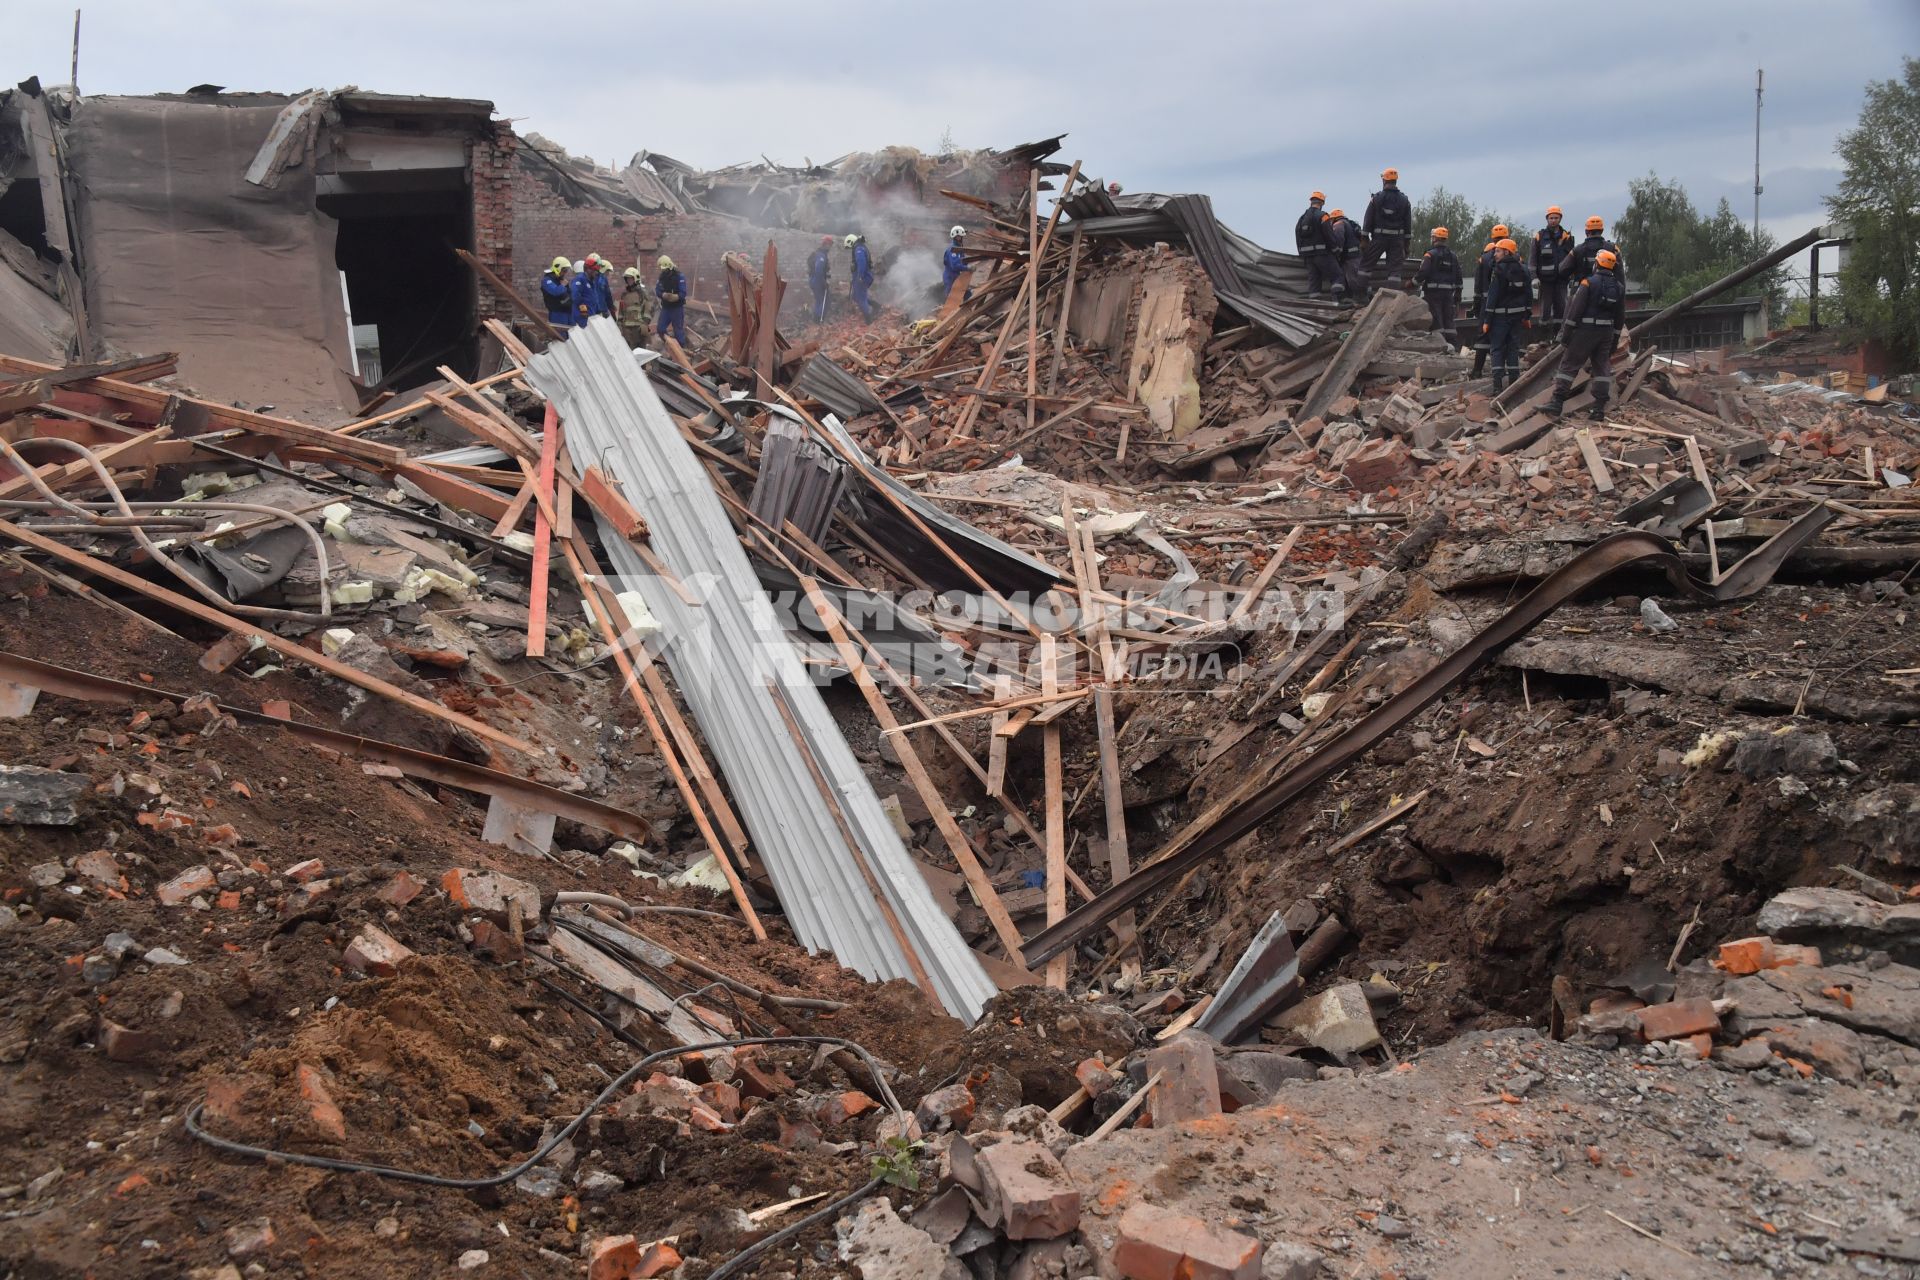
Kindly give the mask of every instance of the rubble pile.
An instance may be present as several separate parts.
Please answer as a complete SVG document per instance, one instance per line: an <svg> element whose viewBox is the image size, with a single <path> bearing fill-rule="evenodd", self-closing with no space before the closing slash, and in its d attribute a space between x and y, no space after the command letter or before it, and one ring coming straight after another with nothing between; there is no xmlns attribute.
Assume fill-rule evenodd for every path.
<svg viewBox="0 0 1920 1280"><path fill-rule="evenodd" d="M974 267L927 316L795 326L777 252L744 244L722 264L730 299L659 350L631 350L606 318L557 338L508 314L486 321L479 362L323 424L196 395L166 351L71 365L0 352L0 951L0 1067L13 1172L0 1178L0 1260L21 1274L714 1276L1085 1277L1543 1274L1572 1257L1643 1271L1903 1274L1920 1256L1904 1197L1920 1159L1905 1131L1920 1093L1920 906L1916 906L1915 438L1912 406L1701 353L1622 348L1617 393L1600 419L1546 414L1553 344L1498 398L1390 279L1357 311L1307 299L1294 261L1222 232L1203 197L1128 197L1036 163L1023 200L984 180L950 193ZM706 175L651 157L675 201L804 219L811 171ZM872 180L921 185L955 176L905 152L855 165Z"/></svg>

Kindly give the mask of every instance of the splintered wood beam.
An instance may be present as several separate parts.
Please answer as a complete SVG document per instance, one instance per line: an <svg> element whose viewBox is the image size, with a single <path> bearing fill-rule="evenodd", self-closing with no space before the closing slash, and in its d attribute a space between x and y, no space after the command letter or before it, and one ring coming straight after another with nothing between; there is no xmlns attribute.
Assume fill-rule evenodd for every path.
<svg viewBox="0 0 1920 1280"><path fill-rule="evenodd" d="M529 619L525 654L530 658L544 657L546 652L546 624L548 609L548 585L554 524L549 520L549 505L542 500L535 517L533 560L529 599ZM546 407L543 443L537 475L534 480L536 500L543 499L554 487L560 436L559 422L555 408L550 401Z"/></svg>
<svg viewBox="0 0 1920 1280"><path fill-rule="evenodd" d="M1259 574L1229 615L1227 622L1231 624L1239 622L1248 615L1260 597L1270 585L1277 571L1286 560L1302 531L1303 526L1296 524L1264 566Z"/></svg>
<svg viewBox="0 0 1920 1280"><path fill-rule="evenodd" d="M1059 922L1066 914L1067 865L1066 860L1063 767L1060 728L1050 724L1043 730L1043 782L1045 795L1046 917L1049 927ZM1052 634L1042 635L1039 648L1043 694L1054 695L1059 691L1058 646ZM1045 984L1061 991L1066 988L1071 956L1065 951L1048 962Z"/></svg>
<svg viewBox="0 0 1920 1280"><path fill-rule="evenodd" d="M1060 315L1054 329L1054 343L1046 389L1046 394L1052 397L1056 392L1063 362L1065 341L1068 333L1078 267L1082 247L1083 229L1076 225L1072 238Z"/></svg>

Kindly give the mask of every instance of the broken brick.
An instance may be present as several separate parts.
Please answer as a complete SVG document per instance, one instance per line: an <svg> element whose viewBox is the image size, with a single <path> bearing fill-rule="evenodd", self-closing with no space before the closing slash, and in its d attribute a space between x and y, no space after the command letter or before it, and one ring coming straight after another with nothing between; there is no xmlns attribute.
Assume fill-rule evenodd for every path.
<svg viewBox="0 0 1920 1280"><path fill-rule="evenodd" d="M1098 1098L1112 1087L1115 1081L1115 1076L1112 1070L1098 1058L1089 1058L1079 1063L1075 1069L1075 1076L1080 1086L1090 1098Z"/></svg>
<svg viewBox="0 0 1920 1280"><path fill-rule="evenodd" d="M182 872L157 887L155 891L156 897L163 905L174 906L180 905L214 886L216 882L214 874L206 865L197 865Z"/></svg>
<svg viewBox="0 0 1920 1280"><path fill-rule="evenodd" d="M121 874L117 861L109 851L100 849L82 855L75 860L73 868L77 873L105 887L116 888L121 886Z"/></svg>
<svg viewBox="0 0 1920 1280"><path fill-rule="evenodd" d="M858 1090L848 1090L833 1095L820 1103L815 1112L816 1118L822 1126L830 1128L844 1123L879 1105L871 1097Z"/></svg>
<svg viewBox="0 0 1920 1280"><path fill-rule="evenodd" d="M220 892L216 899L216 905L220 908L226 910L236 910L240 908L242 903L242 894L236 890Z"/></svg>
<svg viewBox="0 0 1920 1280"><path fill-rule="evenodd" d="M589 1255L588 1280L629 1280L640 1259L640 1248L634 1235L617 1235L603 1238L593 1243Z"/></svg>
<svg viewBox="0 0 1920 1280"><path fill-rule="evenodd" d="M540 917L540 896L536 886L498 873L455 868L446 872L442 879L442 887L456 905L465 910L488 918L501 925L508 925L516 911L525 925L535 925Z"/></svg>
<svg viewBox="0 0 1920 1280"><path fill-rule="evenodd" d="M270 1219L263 1217L227 1229L225 1236L226 1248L229 1256L237 1260L244 1260L266 1253L272 1249L277 1239Z"/></svg>
<svg viewBox="0 0 1920 1280"><path fill-rule="evenodd" d="M727 1124L734 1124L740 1118L741 1092L732 1084L716 1081L699 1086L699 1098Z"/></svg>
<svg viewBox="0 0 1920 1280"><path fill-rule="evenodd" d="M823 1136L819 1127L809 1120L789 1120L785 1115L776 1115L779 1129L777 1140L778 1145L784 1149L799 1151L813 1150L821 1144Z"/></svg>
<svg viewBox="0 0 1920 1280"><path fill-rule="evenodd" d="M1704 996L1645 1007L1635 1014L1641 1040L1649 1042L1682 1038L1701 1033L1711 1034L1719 1029L1720 1021L1713 1008L1711 1000Z"/></svg>
<svg viewBox="0 0 1920 1280"><path fill-rule="evenodd" d="M1714 966L1733 976L1748 976L1764 970L1800 965L1819 967L1824 962L1818 947L1776 943L1771 937L1758 936L1722 943Z"/></svg>
<svg viewBox="0 0 1920 1280"><path fill-rule="evenodd" d="M916 1116L923 1130L932 1132L945 1127L963 1131L974 1115L977 1103L974 1094L963 1084L956 1083L936 1090L924 1096L916 1109Z"/></svg>
<svg viewBox="0 0 1920 1280"><path fill-rule="evenodd" d="M109 1060L131 1064L144 1062L164 1048L164 1040L156 1033L129 1028L103 1018L97 1041Z"/></svg>
<svg viewBox="0 0 1920 1280"><path fill-rule="evenodd" d="M344 1116L332 1099L324 1078L317 1068L303 1063L298 1065L296 1075L300 1096L307 1104L310 1117L321 1132L337 1141L345 1141Z"/></svg>
<svg viewBox="0 0 1920 1280"><path fill-rule="evenodd" d="M1050 1240L1077 1229L1081 1217L1081 1194L1055 1156L1042 1144L1029 1141L1006 1141L976 1153L974 1159L981 1181L983 1219L991 1226L999 1226L1008 1240Z"/></svg>
<svg viewBox="0 0 1920 1280"><path fill-rule="evenodd" d="M229 1127L240 1124L244 1117L244 1103L259 1078L252 1076L239 1075L235 1076L217 1076L207 1080L203 1111L204 1118Z"/></svg>
<svg viewBox="0 0 1920 1280"><path fill-rule="evenodd" d="M404 870L395 874L393 878L377 892L375 896L395 907L404 907L425 890L425 886L416 878Z"/></svg>
<svg viewBox="0 0 1920 1280"><path fill-rule="evenodd" d="M321 876L326 869L322 860L315 858L303 860L287 868L284 875L295 882L304 884Z"/></svg>
<svg viewBox="0 0 1920 1280"><path fill-rule="evenodd" d="M777 1066L768 1066L752 1056L742 1055L737 1059L736 1066L740 1091L744 1096L764 1099L768 1099L791 1092L795 1087L795 1082Z"/></svg>
<svg viewBox="0 0 1920 1280"><path fill-rule="evenodd" d="M1110 1260L1113 1266L1127 1280L1256 1280L1261 1275L1264 1247L1258 1237L1221 1225L1210 1224L1198 1218L1143 1204L1131 1204L1119 1220L1119 1239Z"/></svg>
<svg viewBox="0 0 1920 1280"><path fill-rule="evenodd" d="M115 1187L113 1193L117 1197L123 1197L152 1184L145 1175L135 1173L120 1181Z"/></svg>
<svg viewBox="0 0 1920 1280"><path fill-rule="evenodd" d="M1410 453L1405 445L1396 440L1377 440L1367 442L1344 462L1343 474L1358 492L1369 493L1388 487L1409 473L1413 465Z"/></svg>
<svg viewBox="0 0 1920 1280"><path fill-rule="evenodd" d="M1150 1077L1157 1072L1161 1077L1150 1098L1154 1127L1158 1128L1217 1115L1223 1110L1214 1053L1209 1042L1198 1035L1183 1035L1153 1049L1147 1056L1146 1069Z"/></svg>
<svg viewBox="0 0 1920 1280"><path fill-rule="evenodd" d="M401 963L415 955L412 951L377 927L368 924L348 946L343 957L344 963L355 971L372 976L388 977L394 974Z"/></svg>
<svg viewBox="0 0 1920 1280"><path fill-rule="evenodd" d="M510 931L486 919L475 920L471 927L474 949L498 962L509 963L521 959L525 951L520 941L514 938Z"/></svg>

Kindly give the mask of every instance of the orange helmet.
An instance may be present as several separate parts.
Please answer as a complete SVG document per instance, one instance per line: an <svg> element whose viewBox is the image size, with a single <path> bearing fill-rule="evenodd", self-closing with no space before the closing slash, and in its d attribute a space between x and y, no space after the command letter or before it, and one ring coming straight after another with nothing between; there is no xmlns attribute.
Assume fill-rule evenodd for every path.
<svg viewBox="0 0 1920 1280"><path fill-rule="evenodd" d="M1504 251L1517 253L1517 246L1516 242L1509 238L1503 238L1496 242L1496 248Z"/></svg>
<svg viewBox="0 0 1920 1280"><path fill-rule="evenodd" d="M1443 226L1432 228L1431 237L1438 240L1445 240L1449 238L1449 229Z"/></svg>
<svg viewBox="0 0 1920 1280"><path fill-rule="evenodd" d="M1317 190L1310 192L1310 202L1324 202L1326 198L1323 192Z"/></svg>
<svg viewBox="0 0 1920 1280"><path fill-rule="evenodd" d="M1381 175L1382 181L1396 182L1399 176L1396 168L1388 167L1382 171Z"/></svg>
<svg viewBox="0 0 1920 1280"><path fill-rule="evenodd" d="M1559 217L1563 216L1563 212L1560 206L1549 206L1546 210L1546 215L1550 218Z"/></svg>
<svg viewBox="0 0 1920 1280"><path fill-rule="evenodd" d="M1611 269L1615 267L1618 260L1617 256L1613 251L1604 249L1599 251L1595 258L1596 265L1602 268Z"/></svg>
<svg viewBox="0 0 1920 1280"><path fill-rule="evenodd" d="M1344 217L1344 211L1340 208L1335 208L1328 211L1327 216L1330 218L1340 218Z"/></svg>
<svg viewBox="0 0 1920 1280"><path fill-rule="evenodd" d="M1588 232L1598 232L1604 229L1604 222L1602 218L1596 215L1590 217L1586 220L1585 227Z"/></svg>
<svg viewBox="0 0 1920 1280"><path fill-rule="evenodd" d="M1491 230L1491 236L1496 242L1501 239L1507 237L1510 233L1509 228L1504 224L1496 224Z"/></svg>

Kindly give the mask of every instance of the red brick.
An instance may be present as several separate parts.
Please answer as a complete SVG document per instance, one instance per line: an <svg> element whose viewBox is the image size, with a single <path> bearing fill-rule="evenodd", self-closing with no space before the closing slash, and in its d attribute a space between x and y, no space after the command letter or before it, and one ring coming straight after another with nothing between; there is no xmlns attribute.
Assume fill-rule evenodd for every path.
<svg viewBox="0 0 1920 1280"><path fill-rule="evenodd" d="M267 1253L274 1247L277 1238L269 1218L261 1217L250 1222L237 1225L228 1229L225 1233L226 1250L229 1256L237 1260L243 1260Z"/></svg>
<svg viewBox="0 0 1920 1280"><path fill-rule="evenodd" d="M386 977L395 974L399 965L414 955L412 951L377 927L369 925L347 946L343 959L346 966L367 975Z"/></svg>
<svg viewBox="0 0 1920 1280"><path fill-rule="evenodd" d="M323 1075L317 1068L303 1063L298 1065L296 1074L301 1098L308 1106L309 1116L322 1133L337 1141L345 1141L344 1116L332 1100Z"/></svg>
<svg viewBox="0 0 1920 1280"><path fill-rule="evenodd" d="M408 904L422 892L425 886L416 878L404 871L400 871L376 893L377 897L395 907L402 907Z"/></svg>
<svg viewBox="0 0 1920 1280"><path fill-rule="evenodd" d="M536 924L540 916L540 899L538 889L531 884L497 873L454 868L443 875L442 887L457 906L468 912L484 916L501 925L509 924L511 915L517 911L524 925Z"/></svg>
<svg viewBox="0 0 1920 1280"><path fill-rule="evenodd" d="M102 1018L98 1042L100 1046L110 1060L128 1064L144 1062L165 1048L164 1039L156 1033L129 1028Z"/></svg>
<svg viewBox="0 0 1920 1280"><path fill-rule="evenodd" d="M114 888L123 887L122 876L116 860L109 851L103 849L89 852L76 859L73 868L77 873L105 887Z"/></svg>
<svg viewBox="0 0 1920 1280"><path fill-rule="evenodd" d="M877 1106L875 1100L859 1090L847 1090L826 1099L816 1108L815 1116L821 1125L828 1128L841 1124Z"/></svg>
<svg viewBox="0 0 1920 1280"><path fill-rule="evenodd" d="M929 1093L921 1101L915 1113L923 1130L936 1131L944 1126L959 1131L964 1130L975 1113L977 1103L974 1095L963 1084L955 1083Z"/></svg>
<svg viewBox="0 0 1920 1280"><path fill-rule="evenodd" d="M1027 1141L1006 1141L976 1153L973 1160L980 1177L984 1220L1012 1240L1039 1240L1056 1238L1077 1229L1080 1220L1081 1194L1057 1159L1043 1144Z"/></svg>
<svg viewBox="0 0 1920 1280"><path fill-rule="evenodd" d="M736 1066L740 1091L744 1096L765 1099L769 1099L791 1092L796 1084L777 1066L768 1066L758 1059L747 1055L742 1055L737 1059Z"/></svg>
<svg viewBox="0 0 1920 1280"><path fill-rule="evenodd" d="M1637 1012L1641 1039L1648 1042L1681 1038L1701 1033L1711 1034L1719 1029L1720 1021L1713 1009L1711 1000L1703 997L1649 1006Z"/></svg>
<svg viewBox="0 0 1920 1280"><path fill-rule="evenodd" d="M512 935L510 931L485 919L479 919L472 924L473 948L499 962L506 963L521 959L525 949Z"/></svg>
<svg viewBox="0 0 1920 1280"><path fill-rule="evenodd" d="M683 1259L670 1244L662 1242L648 1245L641 1255L637 1264L629 1273L631 1280L648 1280L663 1275L681 1266Z"/></svg>
<svg viewBox="0 0 1920 1280"><path fill-rule="evenodd" d="M1119 1223L1119 1239L1110 1260L1113 1266L1126 1280L1256 1280L1261 1275L1264 1246L1255 1236L1221 1225L1211 1225L1195 1217L1137 1203L1127 1208Z"/></svg>
<svg viewBox="0 0 1920 1280"><path fill-rule="evenodd" d="M594 1243L589 1254L588 1280L629 1280L640 1260L641 1254L636 1237L632 1235L619 1235L602 1238Z"/></svg>
<svg viewBox="0 0 1920 1280"><path fill-rule="evenodd" d="M236 910L240 908L242 903L242 894L236 890L220 892L215 902L219 908L227 910Z"/></svg>
<svg viewBox="0 0 1920 1280"><path fill-rule="evenodd" d="M1407 447L1396 440L1369 441L1345 462L1343 473L1359 492L1374 492L1387 487L1406 475L1412 469L1412 459Z"/></svg>
<svg viewBox="0 0 1920 1280"><path fill-rule="evenodd" d="M212 1076L207 1082L202 1116L217 1126L232 1127L239 1125L245 1117L245 1103L254 1086L259 1083L259 1077L247 1075Z"/></svg>
<svg viewBox="0 0 1920 1280"><path fill-rule="evenodd" d="M150 1180L144 1175L135 1173L120 1181L115 1187L113 1193L117 1197L124 1197L151 1185Z"/></svg>
<svg viewBox="0 0 1920 1280"><path fill-rule="evenodd" d="M185 903L198 894L214 887L216 880L211 870L205 864L191 867L158 886L155 891L156 897L163 905L176 906Z"/></svg>
<svg viewBox="0 0 1920 1280"><path fill-rule="evenodd" d="M1146 1067L1149 1077L1158 1072L1163 1076L1150 1098L1155 1129L1221 1114L1222 1102L1214 1053L1209 1042L1199 1036L1185 1035L1157 1047L1148 1054Z"/></svg>
<svg viewBox="0 0 1920 1280"><path fill-rule="evenodd" d="M325 868L323 861L316 858L304 860L288 867L284 874L288 878L298 883L306 883L324 874Z"/></svg>
<svg viewBox="0 0 1920 1280"><path fill-rule="evenodd" d="M1098 1098L1112 1087L1115 1079L1114 1074L1108 1066L1098 1058L1089 1058L1078 1064L1075 1069L1075 1076L1081 1087L1091 1098Z"/></svg>
<svg viewBox="0 0 1920 1280"><path fill-rule="evenodd" d="M741 1094L735 1086L724 1082L710 1082L699 1087L700 1099L725 1122L732 1125L740 1118Z"/></svg>
<svg viewBox="0 0 1920 1280"><path fill-rule="evenodd" d="M806 1151L818 1147L822 1141L822 1133L819 1127L809 1120L789 1120L785 1115L777 1115L779 1130L777 1142L783 1149Z"/></svg>

